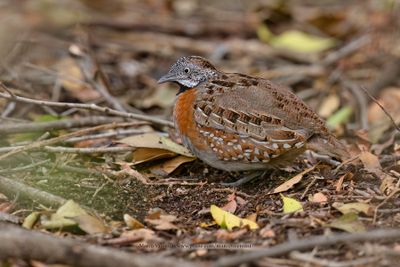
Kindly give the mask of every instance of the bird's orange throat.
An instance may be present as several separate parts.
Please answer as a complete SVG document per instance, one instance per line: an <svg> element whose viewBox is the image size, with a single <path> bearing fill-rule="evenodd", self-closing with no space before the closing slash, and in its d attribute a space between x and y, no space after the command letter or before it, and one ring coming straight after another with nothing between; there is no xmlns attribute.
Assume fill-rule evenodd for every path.
<svg viewBox="0 0 400 267"><path fill-rule="evenodd" d="M194 102L197 96L197 90L193 89L189 89L178 95L175 105L174 112L174 116L175 124L177 129L183 137L189 140L194 147L199 148L203 147L204 145L200 138L196 123L194 117Z"/></svg>

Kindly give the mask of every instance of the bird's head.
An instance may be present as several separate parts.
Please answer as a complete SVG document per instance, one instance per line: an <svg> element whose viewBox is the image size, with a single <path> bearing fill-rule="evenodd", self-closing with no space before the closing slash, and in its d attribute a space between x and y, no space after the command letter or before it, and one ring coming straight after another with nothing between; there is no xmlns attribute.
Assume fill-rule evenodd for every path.
<svg viewBox="0 0 400 267"><path fill-rule="evenodd" d="M201 57L197 56L191 56L187 57L183 57L177 60L172 66L168 73L160 78L157 83L174 82L178 83L181 87L181 92L183 87L184 89L193 88L197 86L201 83L206 81L214 76L218 74L218 70L209 62L205 59Z"/></svg>

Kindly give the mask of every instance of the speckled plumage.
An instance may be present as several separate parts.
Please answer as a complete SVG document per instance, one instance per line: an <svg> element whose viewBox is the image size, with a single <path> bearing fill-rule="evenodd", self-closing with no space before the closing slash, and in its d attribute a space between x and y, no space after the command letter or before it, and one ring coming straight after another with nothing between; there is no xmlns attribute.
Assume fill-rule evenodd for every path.
<svg viewBox="0 0 400 267"><path fill-rule="evenodd" d="M264 79L235 73L224 73L218 70L203 58L193 56L179 59L173 66L168 74L161 78L159 82L173 81L181 85L181 90L177 98L174 111L174 117L175 123L185 145L198 157L213 167L229 171L256 170L284 166L308 148L324 154L340 158L347 157L346 149L337 139L328 132L322 119L300 99L286 88Z"/></svg>

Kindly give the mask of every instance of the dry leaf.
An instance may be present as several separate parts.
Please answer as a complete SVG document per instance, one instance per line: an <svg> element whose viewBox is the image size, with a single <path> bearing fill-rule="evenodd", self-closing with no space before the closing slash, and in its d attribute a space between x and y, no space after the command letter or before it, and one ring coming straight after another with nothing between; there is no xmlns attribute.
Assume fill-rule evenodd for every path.
<svg viewBox="0 0 400 267"><path fill-rule="evenodd" d="M327 195L326 197L323 193L319 192L317 193L316 193L312 196L311 201L311 202L318 203L326 203L328 200Z"/></svg>
<svg viewBox="0 0 400 267"><path fill-rule="evenodd" d="M137 229L144 228L144 225L136 219L131 216L128 214L124 214L123 218L125 223L129 229Z"/></svg>
<svg viewBox="0 0 400 267"><path fill-rule="evenodd" d="M103 221L96 217L92 216L88 214L83 214L70 218L77 223L80 229L89 234L101 233L105 233L109 230L107 226L105 225Z"/></svg>
<svg viewBox="0 0 400 267"><path fill-rule="evenodd" d="M145 219L145 221L155 226L155 229L160 230L174 230L179 228L171 222L173 222L177 219L176 216L166 214L160 210L156 210L148 215Z"/></svg>
<svg viewBox="0 0 400 267"><path fill-rule="evenodd" d="M170 174L174 171L181 165L185 163L190 162L195 160L196 159L192 157L188 157L180 155L176 157L151 167L150 170L153 174L158 175L165 176Z"/></svg>
<svg viewBox="0 0 400 267"><path fill-rule="evenodd" d="M162 149L148 148L139 148L133 152L133 160L134 164L138 164L150 161L158 160L159 159L170 158L176 156L176 153L166 150Z"/></svg>
<svg viewBox="0 0 400 267"><path fill-rule="evenodd" d="M83 102L91 101L100 98L100 93L89 86L83 82L84 78L78 65L74 59L68 57L63 59L59 63L57 67L59 76L59 80L64 89L70 93L70 95L74 97Z"/></svg>
<svg viewBox="0 0 400 267"><path fill-rule="evenodd" d="M194 157L192 153L188 149L183 146L176 143L169 138L157 132L148 133L127 137L119 140L119 142L127 144L133 147L144 148L153 148L166 150L185 156L190 157Z"/></svg>
<svg viewBox="0 0 400 267"><path fill-rule="evenodd" d="M343 214L354 213L358 214L359 213L364 213L365 215L372 216L374 213L374 208L370 205L366 203L364 203L356 202L343 204L343 203L336 202L332 204L332 208L333 207L338 210Z"/></svg>
<svg viewBox="0 0 400 267"><path fill-rule="evenodd" d="M309 168L294 176L294 177L283 183L277 187L270 193L268 194L272 194L284 192L288 190L294 186L296 184L301 181L302 177L307 173L313 170L318 164L315 165Z"/></svg>
<svg viewBox="0 0 400 267"><path fill-rule="evenodd" d="M340 102L339 98L337 94L331 94L325 98L320 105L320 108L319 108L317 113L322 117L324 118L328 118L330 116L339 108Z"/></svg>
<svg viewBox="0 0 400 267"><path fill-rule="evenodd" d="M359 156L359 157L363 164L365 168L368 172L375 173L378 171L381 172L382 170L378 157L369 152L365 151L363 151Z"/></svg>
<svg viewBox="0 0 400 267"><path fill-rule="evenodd" d="M217 239L219 240L223 240L228 241L235 240L239 238L243 235L248 232L248 229L244 228L243 229L239 229L234 231L229 231L224 229L220 229L214 234Z"/></svg>
<svg viewBox="0 0 400 267"><path fill-rule="evenodd" d="M365 227L362 223L362 222L358 220L358 218L357 214L353 213L348 213L343 215L337 219L334 220L328 225L329 227L338 229L353 233L356 232L365 232Z"/></svg>
<svg viewBox="0 0 400 267"><path fill-rule="evenodd" d="M263 238L273 238L277 235L276 234L274 230L269 227L271 226L266 226L260 230L259 235Z"/></svg>

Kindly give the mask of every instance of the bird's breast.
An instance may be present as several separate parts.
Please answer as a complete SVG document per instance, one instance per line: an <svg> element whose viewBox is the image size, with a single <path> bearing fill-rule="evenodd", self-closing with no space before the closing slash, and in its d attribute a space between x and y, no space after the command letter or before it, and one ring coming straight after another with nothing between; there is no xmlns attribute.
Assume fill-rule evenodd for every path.
<svg viewBox="0 0 400 267"><path fill-rule="evenodd" d="M197 91L193 88L187 90L179 95L176 100L174 110L174 119L175 125L182 139L182 142L193 152L197 149L205 149L205 144L199 134L199 130L194 118L194 103L197 97Z"/></svg>

